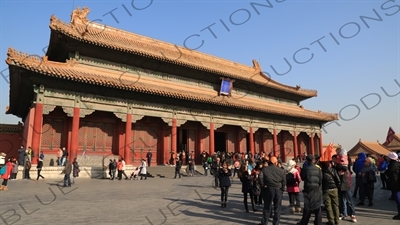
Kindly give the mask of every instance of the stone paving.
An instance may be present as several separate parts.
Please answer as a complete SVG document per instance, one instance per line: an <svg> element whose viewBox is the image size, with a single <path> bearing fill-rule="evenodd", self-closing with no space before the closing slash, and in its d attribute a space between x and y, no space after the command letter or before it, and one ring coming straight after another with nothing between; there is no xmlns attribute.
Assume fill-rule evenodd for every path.
<svg viewBox="0 0 400 225"><path fill-rule="evenodd" d="M227 208L220 209L220 190L212 188L212 178L200 176L190 177L184 177L180 179L162 178L150 178L140 181L134 180L111 181L104 179L93 179L85 178L77 179L74 185L65 188L61 187L62 176L58 179L40 181L22 180L9 181L9 191L0 191L0 224L12 225L27 224L135 224L139 225L184 224L204 224L211 225L222 224L226 225L231 224L245 225L250 224L258 224L261 217L261 211L248 213L244 212L240 181L235 178L229 193ZM358 224L400 225L400 221L391 220L396 210L395 202L388 200L390 193L380 189L380 184L376 183L374 207L365 206L356 208ZM300 220L301 214L290 214L288 207L288 196L285 192L280 225L296 224ZM349 221L342 221L341 224L353 224ZM324 218L324 222L328 221Z"/></svg>

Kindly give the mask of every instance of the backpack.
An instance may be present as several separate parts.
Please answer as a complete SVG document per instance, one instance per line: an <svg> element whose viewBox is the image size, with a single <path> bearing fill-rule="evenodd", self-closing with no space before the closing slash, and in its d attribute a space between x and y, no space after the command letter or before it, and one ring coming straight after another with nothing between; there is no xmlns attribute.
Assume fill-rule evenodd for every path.
<svg viewBox="0 0 400 225"><path fill-rule="evenodd" d="M294 174L289 172L289 173L286 174L286 182L287 186L292 186L296 185L296 181L294 175Z"/></svg>
<svg viewBox="0 0 400 225"><path fill-rule="evenodd" d="M6 169L7 167L5 164L0 170L0 175L4 175L6 173Z"/></svg>

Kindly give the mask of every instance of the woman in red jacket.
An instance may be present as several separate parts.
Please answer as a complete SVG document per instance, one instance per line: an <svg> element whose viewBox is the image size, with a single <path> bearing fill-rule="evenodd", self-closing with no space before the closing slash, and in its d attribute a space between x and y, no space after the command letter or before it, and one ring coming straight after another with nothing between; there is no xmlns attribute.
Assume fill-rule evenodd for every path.
<svg viewBox="0 0 400 225"><path fill-rule="evenodd" d="M299 171L295 168L296 166L296 162L292 160L291 159L288 163L286 179L287 191L289 195L290 208L291 208L292 213L296 212L301 212L301 208L300 204L299 195L300 190L299 185L301 181L300 175Z"/></svg>
<svg viewBox="0 0 400 225"><path fill-rule="evenodd" d="M6 166L6 170L5 174L1 175L1 177L3 180L2 185L1 183L0 190L8 191L6 190L8 190L7 185L9 179L13 168L13 164L9 158L8 161L5 165Z"/></svg>

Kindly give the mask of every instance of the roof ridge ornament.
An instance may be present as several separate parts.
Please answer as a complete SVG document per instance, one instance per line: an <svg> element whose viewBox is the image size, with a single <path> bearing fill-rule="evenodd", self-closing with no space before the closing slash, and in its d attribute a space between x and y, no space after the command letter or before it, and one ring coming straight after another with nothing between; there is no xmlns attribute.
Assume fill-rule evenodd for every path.
<svg viewBox="0 0 400 225"><path fill-rule="evenodd" d="M256 73L261 73L261 67L258 61L254 59L252 60L253 66L253 68L258 72Z"/></svg>
<svg viewBox="0 0 400 225"><path fill-rule="evenodd" d="M87 20L87 16L90 12L90 9L88 7L84 7L81 9L80 7L76 7L78 8L74 10L73 11L71 15L71 19L70 24L72 25L76 25L78 23L84 24L88 24L89 22L88 18Z"/></svg>

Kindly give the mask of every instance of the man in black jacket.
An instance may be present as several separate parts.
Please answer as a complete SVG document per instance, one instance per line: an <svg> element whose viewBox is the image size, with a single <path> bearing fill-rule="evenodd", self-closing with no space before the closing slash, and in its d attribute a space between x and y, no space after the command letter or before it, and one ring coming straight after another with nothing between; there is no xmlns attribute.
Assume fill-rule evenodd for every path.
<svg viewBox="0 0 400 225"><path fill-rule="evenodd" d="M175 174L174 178L175 180L178 174L180 179L181 177L181 171L180 173L182 165L182 161L178 158L176 158Z"/></svg>
<svg viewBox="0 0 400 225"><path fill-rule="evenodd" d="M321 207L322 201L322 173L320 169L314 165L314 155L307 155L306 159L308 166L304 167L301 171L301 178L304 182L303 197L304 195L304 208L302 217L301 221L296 224L299 225L307 225L311 216L311 214L315 214L314 225L321 225L322 223Z"/></svg>
<svg viewBox="0 0 400 225"><path fill-rule="evenodd" d="M272 202L274 203L273 225L277 225L280 224L280 218L282 198L286 183L285 174L284 170L283 170L277 166L278 162L277 157L271 157L270 159L271 165L267 167L263 168L262 172L259 175L260 186L264 189L263 195L264 201L263 216L260 225L267 225L271 210Z"/></svg>

